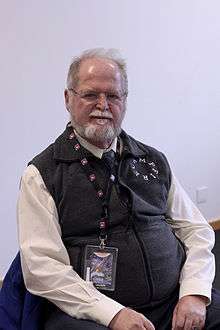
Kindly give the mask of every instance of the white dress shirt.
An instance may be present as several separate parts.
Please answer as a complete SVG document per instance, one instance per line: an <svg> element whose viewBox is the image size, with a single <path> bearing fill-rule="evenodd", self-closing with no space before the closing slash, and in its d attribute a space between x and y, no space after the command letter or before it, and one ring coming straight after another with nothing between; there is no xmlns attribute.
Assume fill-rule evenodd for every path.
<svg viewBox="0 0 220 330"><path fill-rule="evenodd" d="M102 294L90 282L86 282L72 269L67 251L61 239L61 230L54 200L48 191L38 170L33 164L25 169L21 182L17 210L19 239L22 269L26 287L32 293L44 297L56 305L66 313L79 319L90 319L107 326L113 318L124 306ZM176 178L173 175L168 201L167 222L174 228L176 235L185 243L187 258L180 276L180 297L192 294L199 294L211 299L211 289L215 271L214 255L210 252L214 244L214 232L182 188ZM103 150L92 145L78 136L79 142L97 157L102 158ZM110 149L116 150L116 140Z"/></svg>

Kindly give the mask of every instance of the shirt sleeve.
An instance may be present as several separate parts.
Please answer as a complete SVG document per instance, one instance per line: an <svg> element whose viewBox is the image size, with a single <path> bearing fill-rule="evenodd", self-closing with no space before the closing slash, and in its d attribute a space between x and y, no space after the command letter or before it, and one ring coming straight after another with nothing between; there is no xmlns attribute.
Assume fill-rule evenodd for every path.
<svg viewBox="0 0 220 330"><path fill-rule="evenodd" d="M172 227L176 235L185 245L186 256L186 260L181 272L180 279L180 298L187 295L202 295L208 298L209 304L211 300L211 290L215 272L215 262L213 253L211 252L214 245L215 238L214 237L214 231L188 196L174 175L172 175L172 181L168 199L167 221Z"/></svg>
<svg viewBox="0 0 220 330"><path fill-rule="evenodd" d="M90 319L107 326L113 318L124 306L102 294L93 286L91 282L85 282L73 269L70 264L69 256L61 238L61 230L59 224L57 210L53 198L49 193L38 170L34 165L29 165L22 176L17 208L19 241L20 248L22 269L25 283L28 290L33 294L46 298L62 310L69 315L79 319Z"/></svg>

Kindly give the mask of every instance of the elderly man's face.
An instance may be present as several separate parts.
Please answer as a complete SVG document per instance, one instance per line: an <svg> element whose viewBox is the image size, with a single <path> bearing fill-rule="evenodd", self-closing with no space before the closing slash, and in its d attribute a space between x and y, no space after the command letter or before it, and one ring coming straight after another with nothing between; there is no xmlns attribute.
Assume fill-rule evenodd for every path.
<svg viewBox="0 0 220 330"><path fill-rule="evenodd" d="M110 60L98 58L94 58L86 60L81 64L79 74L79 81L77 86L72 89L65 90L65 98L66 106L71 115L72 124L79 134L91 143L101 148L107 148L115 137L120 133L121 124L124 117L126 105L126 98L124 95L123 84L120 71L115 63Z"/></svg>

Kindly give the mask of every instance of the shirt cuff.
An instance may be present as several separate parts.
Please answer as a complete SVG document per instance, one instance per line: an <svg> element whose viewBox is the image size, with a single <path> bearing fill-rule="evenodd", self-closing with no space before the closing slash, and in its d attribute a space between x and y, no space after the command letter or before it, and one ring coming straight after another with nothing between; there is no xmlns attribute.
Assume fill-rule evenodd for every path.
<svg viewBox="0 0 220 330"><path fill-rule="evenodd" d="M92 309L90 309L90 313L91 319L98 323L103 325L107 327L116 314L125 307L119 303L105 296L104 298L95 303Z"/></svg>
<svg viewBox="0 0 220 330"><path fill-rule="evenodd" d="M192 280L193 279L185 281L182 284L181 282L180 289L179 298L182 298L183 296L192 295L200 295L206 297L208 301L207 302L207 307L211 302L211 298L212 284L207 283L207 281L204 281L196 279Z"/></svg>

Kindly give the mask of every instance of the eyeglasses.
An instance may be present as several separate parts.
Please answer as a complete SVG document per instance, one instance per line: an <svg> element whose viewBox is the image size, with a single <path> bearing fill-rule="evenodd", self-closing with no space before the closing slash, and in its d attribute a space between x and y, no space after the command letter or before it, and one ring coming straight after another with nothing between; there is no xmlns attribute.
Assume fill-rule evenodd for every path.
<svg viewBox="0 0 220 330"><path fill-rule="evenodd" d="M101 96L104 95L108 103L115 104L122 102L127 95L127 93L125 93L121 95L115 92L105 92L87 91L83 91L79 93L72 88L68 88L68 90L74 92L72 93L78 96L83 100L87 102L98 102Z"/></svg>

